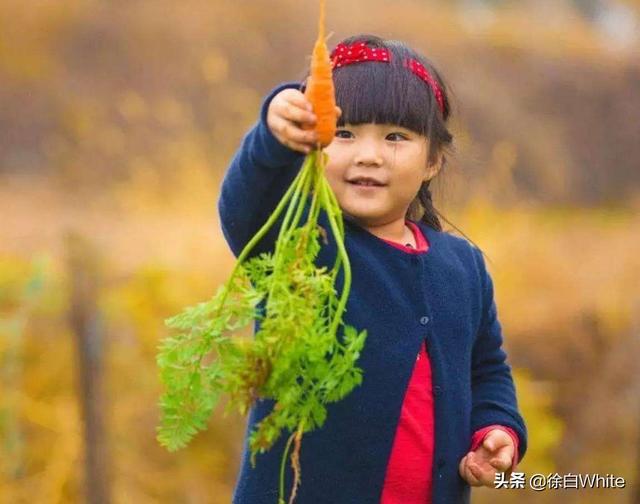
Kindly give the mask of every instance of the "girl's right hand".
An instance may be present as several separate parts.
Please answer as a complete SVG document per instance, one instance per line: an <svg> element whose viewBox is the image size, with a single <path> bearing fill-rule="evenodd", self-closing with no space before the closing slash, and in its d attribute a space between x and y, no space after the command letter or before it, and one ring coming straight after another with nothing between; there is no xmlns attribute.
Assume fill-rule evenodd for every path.
<svg viewBox="0 0 640 504"><path fill-rule="evenodd" d="M289 148L306 154L316 147L318 139L317 134L314 129L303 130L302 126L313 127L316 122L316 116L313 112L311 103L301 91L293 88L287 88L278 93L270 102L267 113L267 125L278 141ZM335 107L339 118L341 112L340 107Z"/></svg>

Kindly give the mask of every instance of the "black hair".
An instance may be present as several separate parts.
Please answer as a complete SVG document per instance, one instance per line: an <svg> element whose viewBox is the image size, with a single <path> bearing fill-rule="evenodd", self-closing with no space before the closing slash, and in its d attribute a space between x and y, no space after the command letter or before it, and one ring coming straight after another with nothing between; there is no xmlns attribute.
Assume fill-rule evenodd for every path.
<svg viewBox="0 0 640 504"><path fill-rule="evenodd" d="M446 154L454 151L453 136L448 128L448 121L452 113L451 90L440 73L428 59L400 41L388 40L369 34L359 34L344 39L341 43L348 45L361 42L372 48L386 48L391 54L390 63L366 62L340 67L333 70L336 104L343 110L337 125L373 123L398 125L425 136L429 139L428 165L432 165L441 157L441 171L447 163ZM466 237L466 235L450 222L434 207L430 187L431 179L423 183L407 211L407 218L422 222L439 231L443 230L440 217ZM444 106L441 111L433 89L403 65L404 59L414 59L420 62L436 81L441 89Z"/></svg>

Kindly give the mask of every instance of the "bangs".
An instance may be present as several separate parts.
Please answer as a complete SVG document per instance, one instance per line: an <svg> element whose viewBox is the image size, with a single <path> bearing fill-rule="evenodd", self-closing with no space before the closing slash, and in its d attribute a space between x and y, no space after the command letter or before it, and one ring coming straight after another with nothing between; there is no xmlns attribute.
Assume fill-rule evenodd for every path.
<svg viewBox="0 0 640 504"><path fill-rule="evenodd" d="M362 62L335 69L333 74L336 98L336 103L342 110L342 114L337 124L339 128L349 124L357 125L366 123L391 124L405 128L427 137L431 136L430 126L435 118L437 104L428 85L402 64L403 58L412 56L397 48L389 48L392 53L392 62Z"/></svg>

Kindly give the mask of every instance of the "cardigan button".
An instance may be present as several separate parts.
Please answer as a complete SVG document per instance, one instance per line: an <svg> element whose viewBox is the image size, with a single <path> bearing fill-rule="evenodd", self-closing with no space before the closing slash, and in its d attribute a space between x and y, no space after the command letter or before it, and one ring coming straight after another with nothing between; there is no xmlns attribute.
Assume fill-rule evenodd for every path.
<svg viewBox="0 0 640 504"><path fill-rule="evenodd" d="M434 394L439 396L440 395L442 394L442 390L441 386L437 385L436 384L433 388L433 390Z"/></svg>
<svg viewBox="0 0 640 504"><path fill-rule="evenodd" d="M424 316L420 318L420 322L422 325L426 325L429 321L429 317L425 316Z"/></svg>

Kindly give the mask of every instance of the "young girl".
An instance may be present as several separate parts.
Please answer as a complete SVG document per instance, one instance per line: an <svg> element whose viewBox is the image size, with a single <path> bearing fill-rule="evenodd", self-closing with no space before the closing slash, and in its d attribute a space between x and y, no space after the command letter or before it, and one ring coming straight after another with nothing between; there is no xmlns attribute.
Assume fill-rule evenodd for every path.
<svg viewBox="0 0 640 504"><path fill-rule="evenodd" d="M518 409L511 369L506 360L491 281L481 251L466 240L443 231L432 202L429 184L446 162L444 151L453 141L447 125L451 107L443 80L428 60L402 43L362 34L340 42L331 53L339 118L335 138L325 151L330 159L325 173L343 211L346 247L352 267L352 286L343 322L360 330L367 329L368 337L357 365L363 370L363 382L340 402L329 404L324 426L303 436L300 455L301 479L295 501L300 504L449 504L469 502L470 486L494 486L496 471L509 475L526 453L527 429ZM236 257L265 222L293 180L305 156L318 140L311 127L316 120L304 93L304 83L292 82L277 86L264 100L259 121L246 135L225 176L218 205L223 233ZM239 504L277 504L280 463L287 437L283 435L269 451L257 456L255 469L249 463L247 437L233 502ZM259 400L250 411L246 435L273 409L274 400ZM277 229L266 236L252 254L273 250ZM319 263L333 266L331 239L318 256ZM286 488L292 489L292 470L287 465Z"/></svg>

